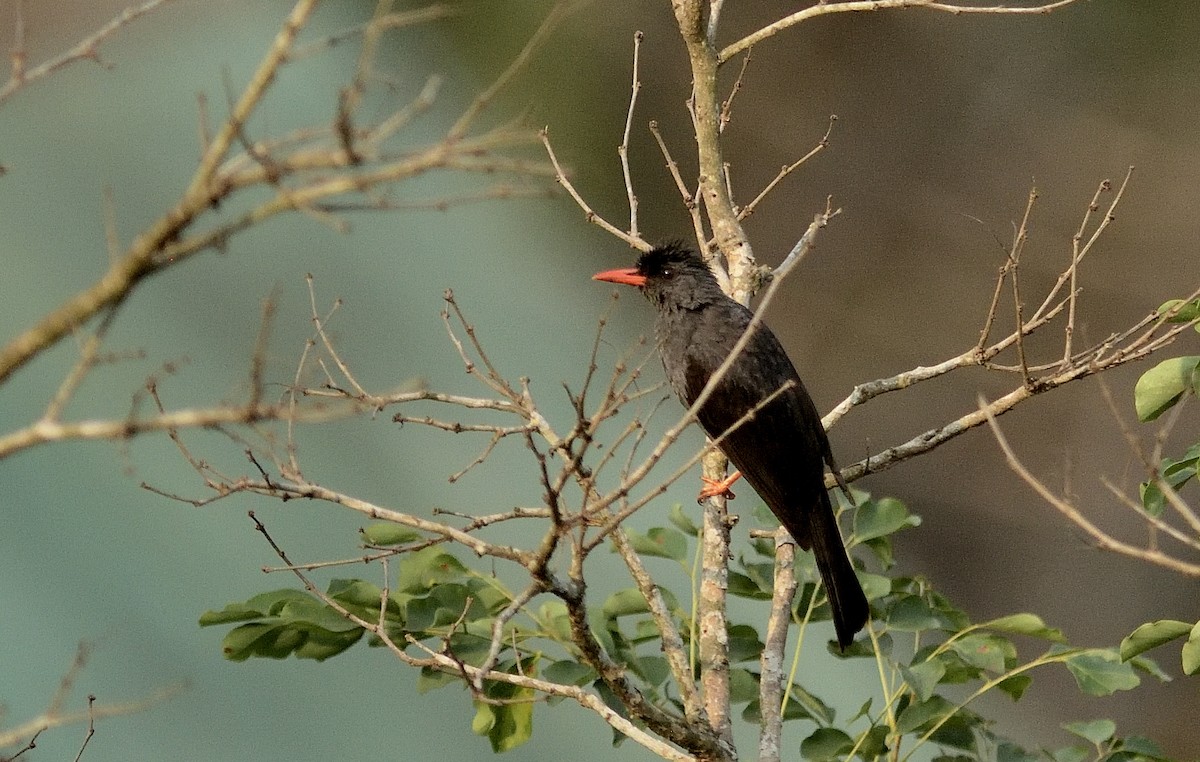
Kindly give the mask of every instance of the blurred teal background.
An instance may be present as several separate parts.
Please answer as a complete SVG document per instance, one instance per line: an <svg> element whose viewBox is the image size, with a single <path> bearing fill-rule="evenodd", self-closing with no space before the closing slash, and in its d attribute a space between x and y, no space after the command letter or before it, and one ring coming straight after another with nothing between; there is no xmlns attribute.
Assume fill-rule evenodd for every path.
<svg viewBox="0 0 1200 762"><path fill-rule="evenodd" d="M760 258L776 263L829 193L845 209L772 309L771 318L824 410L857 383L955 354L974 343L1011 220L1020 216L1031 179L1041 188L1028 283L1053 278L1097 182L1139 168L1116 224L1085 275L1086 333L1097 338L1195 285L1200 6L1186 1L1142 5L1096 0L1038 19L962 19L920 12L844 16L795 29L756 49L728 134L734 179L744 200L823 135L829 114L839 114L830 149L781 188L748 223ZM90 761L159 759L490 758L486 740L469 734L470 698L454 687L418 696L415 675L378 650L360 647L325 664L223 661L219 629L199 630L199 613L294 580L257 571L277 561L244 514L253 508L296 559L354 557L359 519L324 506L239 498L196 509L140 490L140 481L200 498L204 488L164 436L121 445L86 443L46 446L0 462L0 696L9 726L43 710L82 639L95 646L70 703L126 701L183 680L185 692L143 713L103 721L83 758ZM528 377L549 412L565 411L561 381L577 385L610 290L587 280L592 271L621 264L628 253L561 198L508 200L431 212L356 214L346 236L298 214L279 218L143 285L122 312L108 349L146 354L95 372L70 412L80 417L124 415L140 385L165 362L186 361L158 386L171 407L242 395L263 297L278 296L268 377L287 383L310 329L304 273L313 273L320 301L346 300L333 325L339 347L367 387L382 390L419 376L438 389L475 394L437 316L451 286L505 374ZM0 108L0 341L6 341L105 269L104 192L110 188L119 236L126 242L166 210L189 180L198 152L196 93L206 92L214 123L224 112L223 77L240 89L272 38L289 4L176 1L123 30L101 49L108 69L83 62L25 89ZM979 619L1025 609L1042 614L1082 645L1110 645L1147 619L1199 617L1197 583L1094 551L1011 476L986 433L977 433L865 483L867 489L904 498L926 521L899 549L903 570L926 575ZM569 18L494 109L495 121L525 109L531 125L544 125L593 207L619 225L624 195L615 151L624 121L633 30L646 30L638 125L657 118L690 177L686 70L667 2L591 3ZM300 452L309 477L381 504L419 513L438 507L473 513L538 502L539 491L521 447L513 445L454 486L443 479L476 456L484 441L396 426L386 416L309 429ZM390 36L380 60L402 104L435 72L448 78L435 109L408 132L415 142L431 140L519 49L550 5L464 1L452 20ZM1004 422L1016 446L1055 484L1068 473L1082 503L1121 523L1098 474L1137 479L1136 467L1092 382L1037 400ZM1152 735L1179 758L1200 755L1194 679L1099 701L1080 699L1067 676L1042 673L1021 705L991 704L1009 734L1032 743L1063 743L1060 722L1118 715L1123 732ZM902 440L1011 383L982 373L856 411L832 435L843 463ZM350 44L290 66L250 127L254 137L330 120L358 50ZM588 713L564 705L536 710L534 741L507 755L511 760L651 758L631 743L613 753L608 730ZM64 49L116 14L120 1L26 3L31 62ZM647 133L637 129L632 147L644 228L651 239L686 234L691 227ZM0 395L0 432L33 421L75 356L70 340L14 376ZM846 700L870 690L870 670L813 657L805 679ZM627 293L601 353L609 363L649 326L650 309ZM792 2L726 3L727 40L795 7ZM370 16L373 2L328 3L306 35L312 41ZM79 726L44 733L31 759L73 759L84 732ZM240 472L241 452L214 434L185 434L193 452ZM426 199L472 187L460 179L427 177L410 192ZM1139 367L1110 378L1116 398L1126 399ZM13 4L0 4L0 39L12 39ZM690 503L690 481L661 501ZM680 585L678 570L665 561L651 569ZM635 519L641 527L663 521L648 510ZM1096 610L1110 596L1129 608Z"/></svg>

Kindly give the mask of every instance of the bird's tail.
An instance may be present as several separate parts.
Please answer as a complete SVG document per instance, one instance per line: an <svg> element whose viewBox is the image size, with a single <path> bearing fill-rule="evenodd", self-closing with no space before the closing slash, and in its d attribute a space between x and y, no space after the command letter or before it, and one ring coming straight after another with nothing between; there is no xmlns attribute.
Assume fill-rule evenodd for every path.
<svg viewBox="0 0 1200 762"><path fill-rule="evenodd" d="M869 604L859 582L843 542L828 493L822 489L818 503L809 514L811 521L811 543L817 566L829 600L839 646L843 649L853 641L855 634L865 626L869 617Z"/></svg>

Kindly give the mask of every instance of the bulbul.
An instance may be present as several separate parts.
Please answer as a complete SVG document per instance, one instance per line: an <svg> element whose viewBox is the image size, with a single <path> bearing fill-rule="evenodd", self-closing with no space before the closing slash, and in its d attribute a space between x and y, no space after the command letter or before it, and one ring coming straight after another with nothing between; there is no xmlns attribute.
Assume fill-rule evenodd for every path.
<svg viewBox="0 0 1200 762"><path fill-rule="evenodd" d="M761 323L696 414L703 429L718 445L764 501L801 548L812 551L831 606L838 642L843 649L866 624L870 608L844 546L824 479L825 463L837 471L820 415L777 337ZM657 309L655 332L660 355L669 384L685 406L690 407L749 326L753 313L726 295L700 255L674 242L641 255L634 268L600 271L592 279L639 287ZM700 494L724 492L733 478Z"/></svg>

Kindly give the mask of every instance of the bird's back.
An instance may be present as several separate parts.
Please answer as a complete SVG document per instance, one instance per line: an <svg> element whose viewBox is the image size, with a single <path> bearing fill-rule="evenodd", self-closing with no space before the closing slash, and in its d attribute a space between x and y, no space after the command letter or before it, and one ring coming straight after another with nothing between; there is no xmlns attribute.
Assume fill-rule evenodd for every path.
<svg viewBox="0 0 1200 762"><path fill-rule="evenodd" d="M697 415L703 429L714 439L724 434L719 446L765 502L783 521L798 542L806 549L812 546L807 511L797 509L824 499L823 472L830 448L818 412L779 341L767 327L760 324ZM666 373L675 392L690 406L731 351L751 321L751 311L729 298L682 314L661 313L657 328ZM755 411L731 431L749 411Z"/></svg>

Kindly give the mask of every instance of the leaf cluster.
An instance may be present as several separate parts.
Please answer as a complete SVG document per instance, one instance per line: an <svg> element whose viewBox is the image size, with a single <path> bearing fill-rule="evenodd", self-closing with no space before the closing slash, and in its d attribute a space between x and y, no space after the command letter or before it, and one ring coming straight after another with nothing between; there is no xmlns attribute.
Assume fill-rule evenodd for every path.
<svg viewBox="0 0 1200 762"><path fill-rule="evenodd" d="M1082 693L1098 697L1137 687L1144 675L1166 680L1168 676L1141 652L1181 635L1183 623L1160 622L1139 630L1118 649L1069 646L1063 633L1029 612L976 623L923 578L894 574L894 535L921 522L901 501L854 492L855 504L842 507L852 518L851 546L859 546L859 576L874 610L868 635L841 653L832 641L823 641L828 654L850 665L869 661L880 677L880 689L849 716L840 716L826 687L789 674L782 716L801 732L800 754L808 760L910 758L919 749L932 744L941 760L1005 760L1162 759L1160 750L1144 738L1120 738L1110 720L1071 723L1063 728L1092 748L1075 743L1056 750L1028 750L999 734L975 701L992 692L1019 702L1030 688L1036 668L1058 666L1069 671ZM583 658L564 603L544 595L523 604L500 580L467 564L439 545L404 553L390 590L362 580L333 580L324 594L291 589L271 591L202 615L202 626L234 625L223 638L223 653L229 660L296 657L323 661L346 650L368 633L338 610L343 607L367 623L383 625L390 639L414 650L450 654L455 665L481 665L498 642L497 671L593 692L614 711L628 716L627 708ZM589 611L588 628L607 658L620 665L643 694L666 711L681 711L682 705L662 651L661 636L639 589L614 590ZM531 738L536 703L561 700L527 685L488 679L474 695L473 732L487 737L494 752L512 749ZM728 629L730 672L729 700L745 722L757 723L761 716L759 685L763 638L756 623L731 618ZM701 531L677 505L669 512L670 524L629 536L640 555L674 560L687 575ZM751 601L770 600L775 544L768 538L753 538L729 569L729 593ZM805 553L796 565L799 589L790 611L796 634L795 660L830 613L812 559ZM693 654L695 601L662 585L665 602ZM425 661L417 683L420 691L469 682L463 669ZM404 544L422 540L421 533L381 521L363 529L369 545ZM520 615L503 618L497 634L496 621L517 601ZM864 556L879 573L867 572ZM614 730L614 744L624 739Z"/></svg>

